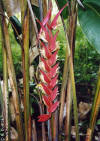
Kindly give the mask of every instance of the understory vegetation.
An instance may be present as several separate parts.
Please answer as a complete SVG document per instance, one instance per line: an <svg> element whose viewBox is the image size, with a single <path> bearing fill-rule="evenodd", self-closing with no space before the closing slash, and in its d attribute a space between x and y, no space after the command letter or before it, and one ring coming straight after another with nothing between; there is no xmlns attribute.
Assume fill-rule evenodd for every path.
<svg viewBox="0 0 100 141"><path fill-rule="evenodd" d="M33 1L27 0L16 1L8 0L1 0L0 3L0 140L3 139L6 141L54 141L100 141L100 67L100 44L99 40L100 30L100 5L97 0L85 0L81 1L71 0L63 0L62 2L59 0L48 0L48 2L44 0Z"/></svg>

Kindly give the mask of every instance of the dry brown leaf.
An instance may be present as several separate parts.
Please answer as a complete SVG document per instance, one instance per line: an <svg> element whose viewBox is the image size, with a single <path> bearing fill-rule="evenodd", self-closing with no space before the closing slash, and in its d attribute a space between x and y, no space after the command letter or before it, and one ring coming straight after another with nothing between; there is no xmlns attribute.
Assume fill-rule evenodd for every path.
<svg viewBox="0 0 100 141"><path fill-rule="evenodd" d="M10 137L11 141L18 141L18 134L16 130L14 129L16 128L11 127L10 132Z"/></svg>
<svg viewBox="0 0 100 141"><path fill-rule="evenodd" d="M81 120L86 118L86 116L89 112L91 110L91 106L93 106L89 103L81 102L79 104L79 110L78 108L79 114L79 119L81 119Z"/></svg>

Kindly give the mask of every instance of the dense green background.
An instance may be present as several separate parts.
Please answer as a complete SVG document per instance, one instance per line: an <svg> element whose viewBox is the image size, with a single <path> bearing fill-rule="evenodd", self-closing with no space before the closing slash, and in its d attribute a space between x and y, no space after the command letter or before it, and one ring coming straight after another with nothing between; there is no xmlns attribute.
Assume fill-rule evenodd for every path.
<svg viewBox="0 0 100 141"><path fill-rule="evenodd" d="M10 37L11 45L13 57L15 69L17 77L19 76L20 78L21 74L21 69L20 71L21 67L21 49L19 45L16 41L14 36L13 31L10 25L9 24L9 29ZM0 40L0 77L2 78L3 73L2 75L3 72L2 71L2 52L1 41L1 37Z"/></svg>

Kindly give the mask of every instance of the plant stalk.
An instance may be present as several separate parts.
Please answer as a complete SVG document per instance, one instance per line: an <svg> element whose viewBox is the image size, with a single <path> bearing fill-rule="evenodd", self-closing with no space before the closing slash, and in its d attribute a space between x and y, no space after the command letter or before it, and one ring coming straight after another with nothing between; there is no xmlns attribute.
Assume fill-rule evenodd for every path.
<svg viewBox="0 0 100 141"><path fill-rule="evenodd" d="M3 99L4 103L3 101L4 105L4 116L5 130L5 141L8 141L9 139L9 124L8 109L9 100L8 91L8 79L7 64L7 56L6 51L4 47L4 44L3 46Z"/></svg>
<svg viewBox="0 0 100 141"><path fill-rule="evenodd" d="M60 97L60 103L61 103L60 107L59 122L59 130L61 131L63 123L63 114L65 102L65 93L67 85L68 75L69 68L68 70L69 66L69 63L70 49L68 37L66 26L64 22L64 20L61 14L61 19L63 26L64 30L67 43L65 44L67 44L66 49L66 53L64 66L62 83ZM59 10L60 10L57 0L55 0L57 6Z"/></svg>
<svg viewBox="0 0 100 141"><path fill-rule="evenodd" d="M71 117L72 103L72 97L71 84L70 77L68 80L67 92L66 101L66 115L65 128L65 132L66 140L64 141L70 141L71 129Z"/></svg>
<svg viewBox="0 0 100 141"><path fill-rule="evenodd" d="M32 123L32 141L37 141L37 136L36 127L35 120L33 120Z"/></svg>
<svg viewBox="0 0 100 141"><path fill-rule="evenodd" d="M98 77L97 86L95 95L93 104L92 109L90 121L89 128L87 129L86 140L87 141L91 141L92 139L93 134L96 121L100 106L100 71L99 69Z"/></svg>
<svg viewBox="0 0 100 141"><path fill-rule="evenodd" d="M61 106L60 104L60 109L59 122L59 129L61 130L62 129L63 121L63 115L65 100L65 94L67 82L68 76L68 67L69 55L67 49L68 49L66 46L66 55L64 67L63 74L63 79L61 88L61 92L60 96L61 94L60 100Z"/></svg>
<svg viewBox="0 0 100 141"><path fill-rule="evenodd" d="M43 11L42 0L38 0L39 7L40 19L41 23L43 20Z"/></svg>
<svg viewBox="0 0 100 141"><path fill-rule="evenodd" d="M73 102L74 116L74 120L76 132L76 141L77 141L81 140L79 139L79 135L78 122L78 115L77 102L76 92L75 83L74 75L73 62L73 58L71 53L70 62L70 74L72 89Z"/></svg>
<svg viewBox="0 0 100 141"><path fill-rule="evenodd" d="M9 130L10 132L9 128L9 124L8 109L9 100L8 91L8 79L7 64L7 55L6 50L4 46L3 37L2 40L2 46L3 60L3 93L2 91L3 97L3 107L4 105L3 109L4 121L5 135L5 141L8 141L9 139ZM1 19L3 18L0 18L0 26L1 24ZM1 30L1 25L0 28ZM1 36L2 38L2 35Z"/></svg>
<svg viewBox="0 0 100 141"><path fill-rule="evenodd" d="M8 71L10 82L11 85L13 98L15 111L16 117L16 121L17 129L20 141L24 141L23 136L23 132L21 118L20 111L19 102L18 95L17 86L15 72L12 58L12 54L11 49L9 35L7 25L4 17L2 17L2 32L4 41L4 45L7 53L7 59L8 67ZM2 8L2 12L3 14L3 10Z"/></svg>
<svg viewBox="0 0 100 141"><path fill-rule="evenodd" d="M48 130L48 141L52 141L52 137L51 130L51 122L50 118L47 122Z"/></svg>
<svg viewBox="0 0 100 141"><path fill-rule="evenodd" d="M53 141L58 141L58 110L56 110L53 114L53 119L52 117L53 121L52 120L53 123L53 136L52 134Z"/></svg>
<svg viewBox="0 0 100 141"><path fill-rule="evenodd" d="M42 122L42 141L46 141L46 135L45 128L45 124L46 123ZM42 115L44 112L44 105L42 105L42 100L40 99L39 107L40 109L40 114Z"/></svg>
<svg viewBox="0 0 100 141"><path fill-rule="evenodd" d="M44 18L47 14L48 8L47 4L47 0L43 0L43 16Z"/></svg>
<svg viewBox="0 0 100 141"><path fill-rule="evenodd" d="M22 3L25 4L20 6L23 7L21 13L22 17L21 15L22 21L22 57L23 73L23 79L24 95L24 114L25 130L25 141L31 141L31 117L30 113L29 98L29 11L27 3L27 0L24 1L22 0Z"/></svg>

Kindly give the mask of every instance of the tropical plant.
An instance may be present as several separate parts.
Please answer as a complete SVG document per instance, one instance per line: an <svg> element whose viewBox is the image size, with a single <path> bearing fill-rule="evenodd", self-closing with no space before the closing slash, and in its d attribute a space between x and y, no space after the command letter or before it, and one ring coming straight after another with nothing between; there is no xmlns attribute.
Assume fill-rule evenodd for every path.
<svg viewBox="0 0 100 141"><path fill-rule="evenodd" d="M37 133L39 133L38 126L41 127L42 136L42 140L44 141L48 140L59 141L63 140L62 132L64 132L64 141L71 141L71 123L73 119L75 127L75 140L78 141L80 140L79 128L78 115L78 110L76 93L76 82L80 82L85 81L81 78L83 73L85 75L85 71L81 71L81 69L77 68L75 60L80 59L80 67L82 64L82 59L80 55L80 51L84 53L84 49L80 46L76 55L75 52L75 46L77 25L77 17L82 29L88 40L97 50L99 53L99 41L100 27L99 29L100 21L100 3L96 0L83 0L83 3L79 0L73 0L69 1L63 0L63 3L59 0L55 0L57 7L59 11L55 16L53 20L51 20L52 4L51 0L46 1L46 0L31 1L29 0L14 1L10 0L0 0L0 35L1 39L0 46L2 46L2 58L3 72L3 92L0 85L0 101L1 109L0 113L1 121L3 116L4 126L4 140L8 141L11 138L10 133L11 125L9 109L9 105L12 104L14 108L15 120L16 126L15 126L18 135L16 139L22 141L41 140L37 137ZM61 36L67 41L65 43L66 49L64 49L65 53L65 58L63 72L63 76L60 71L60 77L62 80L60 86L58 83L58 76L59 60L61 56L57 60L57 54L60 47L57 41L58 32L59 24L57 24L57 20L59 15L61 15L61 20L65 35ZM100 102L100 74L98 74L98 79L96 91L93 105L91 115L89 127L88 126L86 137L86 141L91 141L93 136L94 129L96 122L97 116L99 112ZM20 72L23 79L22 85L20 87L16 78L15 68L18 65L12 54L11 44L15 35L16 42L21 46L21 59L19 56L19 60L23 62L20 64L22 73ZM29 69L32 62L34 65L34 69L33 82L30 83L29 73ZM38 117L34 119L35 106L32 107L34 101L38 105L38 109L36 106L36 110L39 110ZM15 16L15 12L19 11L21 15L21 24ZM8 88L8 78L9 78L11 87L12 103L11 103L9 89ZM86 71L90 71L93 64L90 63L87 67L85 64ZM89 50L94 61L93 55L94 53L91 46ZM14 32L14 37L9 33L12 26ZM87 77L84 79L90 84L91 79ZM22 112L21 102L24 106L24 110ZM64 117L63 117L66 112L65 120L66 122L64 124ZM66 104L66 111L64 114L64 108ZM74 79L74 67L76 72ZM54 31L55 27L57 28L56 32ZM0 132L1 137L3 132ZM7 17L5 11L6 9ZM14 46L14 50L16 49ZM95 79L95 75L93 78Z"/></svg>

